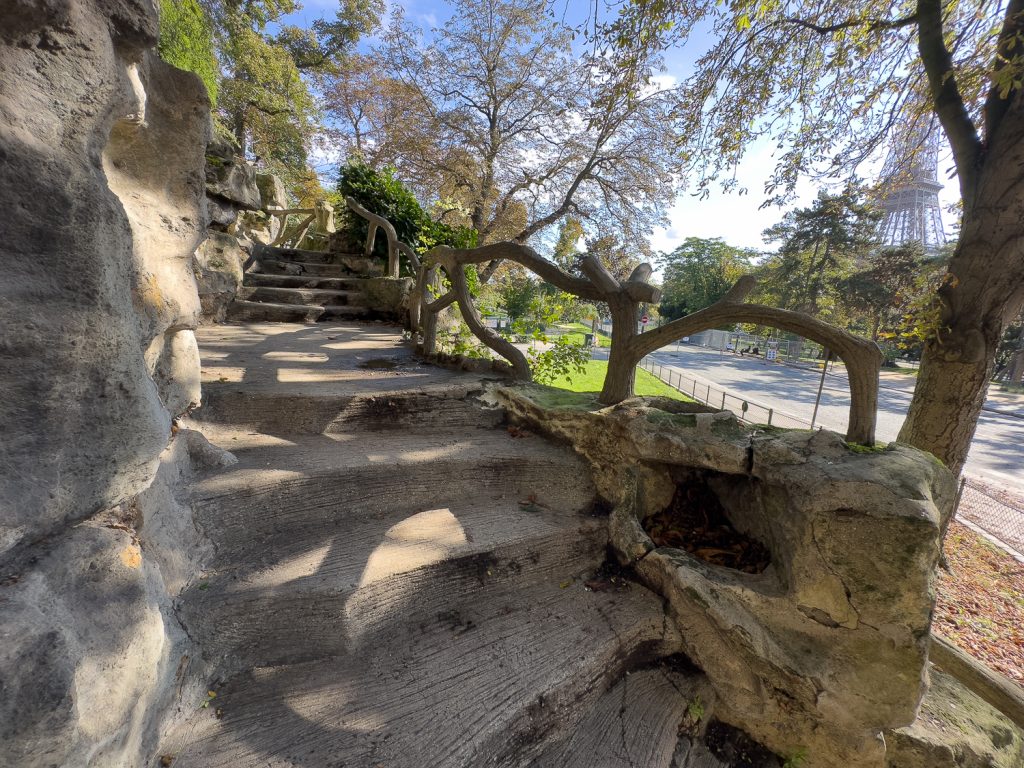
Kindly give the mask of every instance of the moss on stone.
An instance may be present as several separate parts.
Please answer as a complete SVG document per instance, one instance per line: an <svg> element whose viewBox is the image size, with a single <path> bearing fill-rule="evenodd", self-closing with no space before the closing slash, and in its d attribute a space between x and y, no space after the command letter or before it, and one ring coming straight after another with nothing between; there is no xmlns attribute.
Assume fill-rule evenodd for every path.
<svg viewBox="0 0 1024 768"><path fill-rule="evenodd" d="M656 410L652 410L647 412L645 419L649 422L659 426L694 428L697 422L695 414L677 414Z"/></svg>
<svg viewBox="0 0 1024 768"><path fill-rule="evenodd" d="M580 393L538 384L530 384L514 388L515 392L539 407L549 409L567 409L583 411L594 411L605 407L598 402L597 395L593 393Z"/></svg>
<svg viewBox="0 0 1024 768"><path fill-rule="evenodd" d="M861 454L865 454L880 453L885 451L889 448L889 444L880 442L876 443L871 446L856 443L844 442L847 449L854 453Z"/></svg>

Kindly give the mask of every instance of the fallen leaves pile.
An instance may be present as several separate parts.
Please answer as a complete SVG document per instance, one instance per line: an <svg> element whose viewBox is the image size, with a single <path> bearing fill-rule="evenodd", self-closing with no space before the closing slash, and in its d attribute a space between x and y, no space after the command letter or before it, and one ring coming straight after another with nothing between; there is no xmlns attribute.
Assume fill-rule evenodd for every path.
<svg viewBox="0 0 1024 768"><path fill-rule="evenodd" d="M950 526L944 547L951 571L939 570L938 595L933 630L981 662L1019 684L1024 685L1024 565L965 526L954 521Z"/></svg>
<svg viewBox="0 0 1024 768"><path fill-rule="evenodd" d="M718 498L705 483L695 482L678 485L672 502L665 510L645 517L643 527L656 546L673 547L685 550L699 559L714 565L731 568L750 574L762 572L770 562L769 552L761 543L742 534L731 526Z"/></svg>

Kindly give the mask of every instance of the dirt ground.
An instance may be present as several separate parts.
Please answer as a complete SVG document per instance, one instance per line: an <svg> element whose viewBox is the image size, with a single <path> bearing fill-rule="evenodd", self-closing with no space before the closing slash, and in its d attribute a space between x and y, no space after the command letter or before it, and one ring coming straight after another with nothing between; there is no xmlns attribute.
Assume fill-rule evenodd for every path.
<svg viewBox="0 0 1024 768"><path fill-rule="evenodd" d="M965 526L955 521L950 526L945 545L950 571L940 570L936 611L933 630L985 664L1024 687L1024 565Z"/></svg>

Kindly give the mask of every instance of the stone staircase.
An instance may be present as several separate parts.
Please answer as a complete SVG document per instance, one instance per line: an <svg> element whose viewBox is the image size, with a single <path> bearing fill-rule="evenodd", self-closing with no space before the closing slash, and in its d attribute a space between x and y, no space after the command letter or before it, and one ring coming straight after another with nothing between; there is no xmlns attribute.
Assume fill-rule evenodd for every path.
<svg viewBox="0 0 1024 768"><path fill-rule="evenodd" d="M723 765L683 727L714 700L701 674L678 661L679 637L659 598L608 563L608 529L586 467L570 449L503 426L503 413L482 403L483 379L422 364L391 329L359 324L296 325L279 323L207 327L200 330L205 402L189 425L235 453L239 463L201 478L191 499L196 523L214 546L213 561L178 600L178 618L200 650L214 699L182 703L180 719L164 736L157 759L180 768L256 766L355 767L491 766L684 768Z"/></svg>
<svg viewBox="0 0 1024 768"><path fill-rule="evenodd" d="M242 286L228 310L228 319L242 321L300 322L309 323L328 320L378 319L380 315L367 301L364 290L366 281L382 274L381 264L357 254L337 254L288 248L278 248L257 244L254 249L251 267L245 273Z"/></svg>

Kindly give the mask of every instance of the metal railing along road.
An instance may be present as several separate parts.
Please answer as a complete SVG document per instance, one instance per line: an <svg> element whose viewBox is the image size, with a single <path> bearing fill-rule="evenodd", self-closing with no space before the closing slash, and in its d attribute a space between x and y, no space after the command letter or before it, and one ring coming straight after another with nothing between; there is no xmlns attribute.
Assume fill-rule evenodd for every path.
<svg viewBox="0 0 1024 768"><path fill-rule="evenodd" d="M974 478L962 477L958 504L955 513L957 518L961 518L969 521L1020 555L1024 555L1024 505L1016 498L1007 493L1000 493L997 489L988 487Z"/></svg>
<svg viewBox="0 0 1024 768"><path fill-rule="evenodd" d="M715 385L689 376L655 361L650 357L644 357L639 366L676 390L706 405L724 410L730 410L742 421L753 424L761 424L793 429L808 429L812 427L809 421L737 395Z"/></svg>

